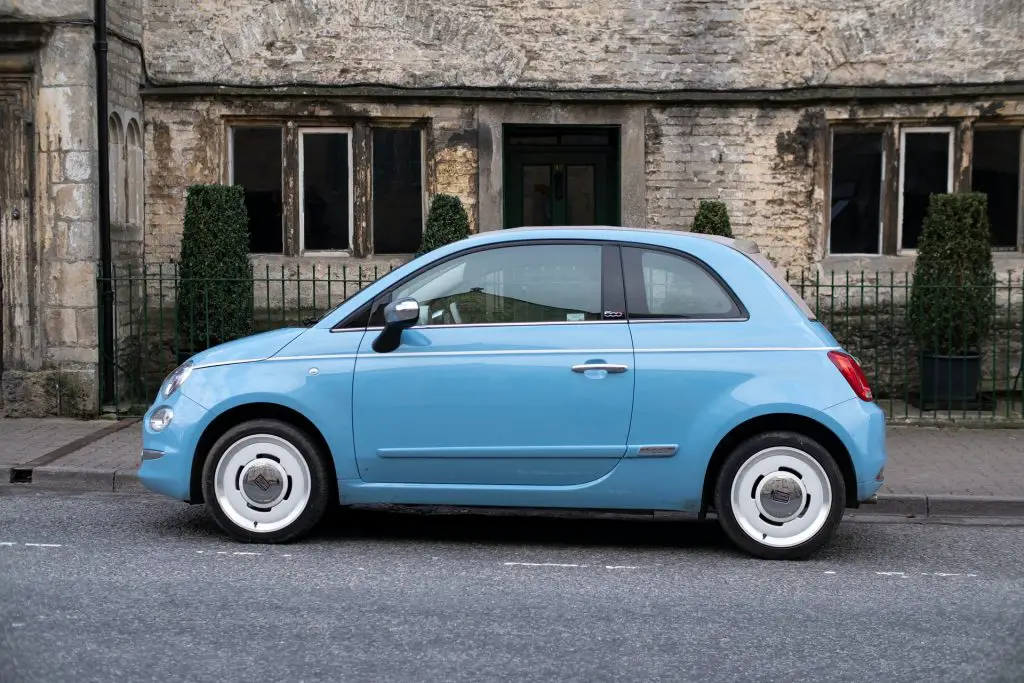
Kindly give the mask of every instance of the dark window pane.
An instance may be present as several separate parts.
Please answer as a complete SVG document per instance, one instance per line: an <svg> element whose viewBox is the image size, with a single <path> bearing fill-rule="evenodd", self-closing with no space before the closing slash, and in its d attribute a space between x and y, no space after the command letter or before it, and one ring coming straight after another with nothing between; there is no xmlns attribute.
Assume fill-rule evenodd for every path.
<svg viewBox="0 0 1024 683"><path fill-rule="evenodd" d="M949 189L949 150L950 134L943 132L935 133L909 133L905 135L902 232L902 249L916 249L918 241L928 209L931 195L947 193Z"/></svg>
<svg viewBox="0 0 1024 683"><path fill-rule="evenodd" d="M991 224L992 244L995 248L1014 249L1017 245L1021 180L1020 170L1021 156L1021 129L1009 130L976 130L974 134L972 190L988 194L988 212Z"/></svg>
<svg viewBox="0 0 1024 683"><path fill-rule="evenodd" d="M880 253L880 215L882 180L882 135L878 133L844 133L836 132L833 137L830 236L830 251L835 254L856 253Z"/></svg>
<svg viewBox="0 0 1024 683"><path fill-rule="evenodd" d="M278 128L239 127L233 129L232 140L233 182L245 188L245 201L249 219L250 251L254 253L283 253L282 197L282 130Z"/></svg>
<svg viewBox="0 0 1024 683"><path fill-rule="evenodd" d="M443 325L459 324L598 321L602 319L602 247L595 245L533 245L490 249L453 259L418 276L395 292L391 300L413 297L421 304L420 325Z"/></svg>
<svg viewBox="0 0 1024 683"><path fill-rule="evenodd" d="M551 167L547 165L529 165L523 167L523 226L547 226L552 224L551 203Z"/></svg>
<svg viewBox="0 0 1024 683"><path fill-rule="evenodd" d="M572 165L567 168L568 225L585 226L594 225L596 202L595 194L594 167L590 165Z"/></svg>
<svg viewBox="0 0 1024 683"><path fill-rule="evenodd" d="M380 254L413 254L421 246L423 226L423 205L421 135L419 130L399 129L378 129L373 131L373 220L374 252Z"/></svg>
<svg viewBox="0 0 1024 683"><path fill-rule="evenodd" d="M628 310L630 319L727 319L740 317L742 313L730 295L706 269L693 260L658 251L630 247L622 249L626 276Z"/></svg>
<svg viewBox="0 0 1024 683"><path fill-rule="evenodd" d="M304 249L309 251L326 250L345 250L349 248L349 218L350 214L348 153L349 137L347 133L321 133L305 132L302 136L303 153L302 174L302 194Z"/></svg>

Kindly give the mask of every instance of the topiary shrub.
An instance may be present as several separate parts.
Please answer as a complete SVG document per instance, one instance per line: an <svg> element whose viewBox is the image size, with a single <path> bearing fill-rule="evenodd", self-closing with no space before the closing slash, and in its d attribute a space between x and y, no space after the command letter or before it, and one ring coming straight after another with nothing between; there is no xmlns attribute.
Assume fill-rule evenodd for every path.
<svg viewBox="0 0 1024 683"><path fill-rule="evenodd" d="M253 270L249 257L249 233L244 191L241 186L207 185L192 185L188 189L178 272L179 281L176 301L179 342L182 349L194 352L228 341L250 335L253 328Z"/></svg>
<svg viewBox="0 0 1024 683"><path fill-rule="evenodd" d="M445 194L439 194L434 197L431 204L420 248L416 255L422 255L440 247L465 238L469 236L469 219L460 199L456 196Z"/></svg>
<svg viewBox="0 0 1024 683"><path fill-rule="evenodd" d="M991 255L990 226L987 211L987 196L981 193L932 195L919 241L908 311L908 324L921 352L936 355L968 355L977 354L991 329L995 304L995 274Z"/></svg>
<svg viewBox="0 0 1024 683"><path fill-rule="evenodd" d="M718 200L701 200L690 232L715 235L731 238L733 237L730 221L725 203Z"/></svg>

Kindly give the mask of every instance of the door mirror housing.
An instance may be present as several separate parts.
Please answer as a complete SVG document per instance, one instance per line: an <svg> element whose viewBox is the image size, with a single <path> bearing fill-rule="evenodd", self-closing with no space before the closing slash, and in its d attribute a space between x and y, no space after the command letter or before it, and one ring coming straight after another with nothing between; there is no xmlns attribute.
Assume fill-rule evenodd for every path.
<svg viewBox="0 0 1024 683"><path fill-rule="evenodd" d="M372 347L377 353L387 353L395 350L400 345L402 331L416 324L420 316L420 305L414 298L405 298L388 304L384 310L385 327L374 341Z"/></svg>

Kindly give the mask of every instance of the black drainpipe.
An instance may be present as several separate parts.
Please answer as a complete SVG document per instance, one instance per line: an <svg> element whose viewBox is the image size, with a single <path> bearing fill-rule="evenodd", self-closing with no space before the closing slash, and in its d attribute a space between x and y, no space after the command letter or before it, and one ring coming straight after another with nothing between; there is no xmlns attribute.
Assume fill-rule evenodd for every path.
<svg viewBox="0 0 1024 683"><path fill-rule="evenodd" d="M96 70L96 90L98 137L98 166L100 252L102 292L101 296L102 326L101 357L103 382L102 401L113 400L114 374L113 351L113 303L110 222L109 153L108 122L108 72L107 11L106 0L94 0L94 22Z"/></svg>

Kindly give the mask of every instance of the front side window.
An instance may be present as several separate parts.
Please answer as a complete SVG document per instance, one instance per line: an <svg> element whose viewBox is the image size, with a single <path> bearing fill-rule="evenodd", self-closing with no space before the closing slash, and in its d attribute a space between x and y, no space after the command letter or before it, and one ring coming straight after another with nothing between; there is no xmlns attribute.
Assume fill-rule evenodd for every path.
<svg viewBox="0 0 1024 683"><path fill-rule="evenodd" d="M745 316L730 294L707 269L694 260L677 255L650 249L630 247L622 249L625 271L628 312L631 320L658 319L736 319Z"/></svg>
<svg viewBox="0 0 1024 683"><path fill-rule="evenodd" d="M602 247L598 245L525 245L495 248L464 255L441 264L416 277L392 293L391 301L412 297L421 305L420 325L494 324L580 322L602 320ZM379 307L370 325L383 324Z"/></svg>

